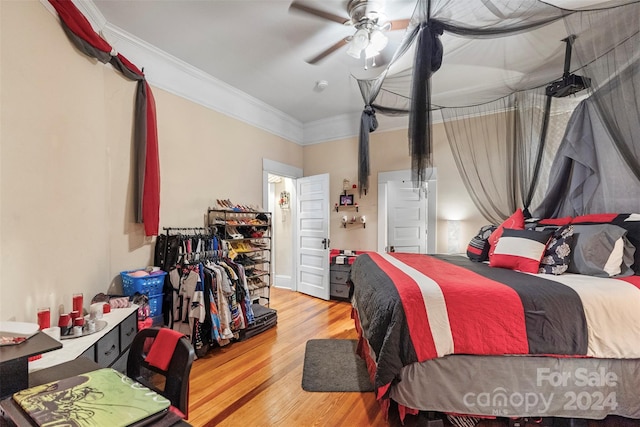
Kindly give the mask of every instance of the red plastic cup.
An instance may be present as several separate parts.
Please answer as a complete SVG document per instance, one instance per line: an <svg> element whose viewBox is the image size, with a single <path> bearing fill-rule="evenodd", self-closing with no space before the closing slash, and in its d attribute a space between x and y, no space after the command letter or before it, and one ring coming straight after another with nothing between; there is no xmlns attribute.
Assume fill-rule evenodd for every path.
<svg viewBox="0 0 640 427"><path fill-rule="evenodd" d="M72 307L73 311L77 311L78 312L82 315L83 311L83 294L81 293L74 293L72 297Z"/></svg>
<svg viewBox="0 0 640 427"><path fill-rule="evenodd" d="M61 336L65 336L69 331L69 330L72 326L72 322L70 314L60 314L58 322L58 326L60 327L61 331Z"/></svg>
<svg viewBox="0 0 640 427"><path fill-rule="evenodd" d="M111 309L111 308L110 304L106 303L103 306L103 314L105 314L110 313Z"/></svg>
<svg viewBox="0 0 640 427"><path fill-rule="evenodd" d="M61 327L69 327L71 324L71 319L70 314L60 314L58 322L58 326Z"/></svg>
<svg viewBox="0 0 640 427"><path fill-rule="evenodd" d="M73 324L75 326L83 326L85 321L84 317L78 317L74 319Z"/></svg>
<svg viewBox="0 0 640 427"><path fill-rule="evenodd" d="M75 311L71 311L69 314L70 317L72 322L78 317L80 317L80 313L78 311L74 310Z"/></svg>
<svg viewBox="0 0 640 427"><path fill-rule="evenodd" d="M42 330L50 327L50 308L48 307L44 307L42 308L38 308L37 313L37 320L39 327L40 330Z"/></svg>

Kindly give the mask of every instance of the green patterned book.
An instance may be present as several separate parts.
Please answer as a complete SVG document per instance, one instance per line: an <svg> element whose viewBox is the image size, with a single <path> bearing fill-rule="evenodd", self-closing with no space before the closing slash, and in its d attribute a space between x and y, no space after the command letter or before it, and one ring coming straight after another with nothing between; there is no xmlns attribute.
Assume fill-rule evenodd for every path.
<svg viewBox="0 0 640 427"><path fill-rule="evenodd" d="M157 393L124 375L110 368L105 368L26 389L14 394L13 398L38 426L49 427L57 426L74 427L110 427L129 426L145 420L151 421L164 414L170 405L170 401Z"/></svg>

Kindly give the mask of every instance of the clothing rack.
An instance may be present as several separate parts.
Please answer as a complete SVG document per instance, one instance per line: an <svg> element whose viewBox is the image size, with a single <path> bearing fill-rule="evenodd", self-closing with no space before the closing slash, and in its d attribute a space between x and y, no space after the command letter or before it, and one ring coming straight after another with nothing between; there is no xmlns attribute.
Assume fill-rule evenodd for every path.
<svg viewBox="0 0 640 427"><path fill-rule="evenodd" d="M216 260L224 255L221 246L217 251L209 246L210 239L219 239L216 227L163 227L164 233L158 236L156 243L156 250L154 264L160 266L163 270L167 271L179 262L183 263L190 264L212 260ZM193 239L207 242L204 248L193 246L193 250L185 251L182 243L188 239Z"/></svg>
<svg viewBox="0 0 640 427"><path fill-rule="evenodd" d="M194 268L198 265L210 261L216 261L222 257L222 251L213 249L219 239L216 228L212 227L163 227L163 233L156 239L156 244L154 264L159 266L168 273L176 267L187 268ZM173 328L175 322L188 323L188 319L174 319L168 314L173 312L175 291L167 274L165 279L163 305L163 323ZM188 305L188 301L184 301L181 295L178 299L180 308L184 304ZM191 336L191 332L186 335Z"/></svg>
<svg viewBox="0 0 640 427"><path fill-rule="evenodd" d="M245 266L230 259L226 240L218 234L218 227L211 225L203 227L163 227L163 232L156 240L156 253L162 261L160 265L166 272L162 306L164 325L185 334L191 342L198 356L202 357L210 349L216 346L224 346L241 337L241 333L255 320Z"/></svg>

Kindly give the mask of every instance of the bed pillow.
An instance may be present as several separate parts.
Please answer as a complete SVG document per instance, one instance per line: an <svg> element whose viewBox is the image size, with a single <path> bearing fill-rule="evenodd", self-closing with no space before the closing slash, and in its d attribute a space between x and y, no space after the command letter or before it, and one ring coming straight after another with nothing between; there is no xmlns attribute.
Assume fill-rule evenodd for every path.
<svg viewBox="0 0 640 427"><path fill-rule="evenodd" d="M514 213L501 224L491 234L488 240L492 248L495 247L498 240L502 234L505 228L513 229L517 229L521 230L524 229L525 222L524 215L522 209L518 208Z"/></svg>
<svg viewBox="0 0 640 427"><path fill-rule="evenodd" d="M571 246L573 241L574 229L572 225L566 225L555 230L546 248L540 263L539 273L559 275L565 273L568 269L570 262Z"/></svg>
<svg viewBox="0 0 640 427"><path fill-rule="evenodd" d="M626 237L631 244L635 247L634 262L631 268L634 270L634 273L640 275L640 214L619 215L612 223L621 227L627 231Z"/></svg>
<svg viewBox="0 0 640 427"><path fill-rule="evenodd" d="M489 262L490 266L510 269L530 273L538 273L541 259L545 251L548 241L553 233L548 231L524 230L505 228L495 247L490 255Z"/></svg>
<svg viewBox="0 0 640 427"><path fill-rule="evenodd" d="M589 214L577 216L573 219L572 223L609 223L614 220L620 214L614 213L598 213L596 214Z"/></svg>
<svg viewBox="0 0 640 427"><path fill-rule="evenodd" d="M573 223L591 224L596 223L607 223L616 225L621 227L627 231L626 237L631 244L636 248L632 268L636 274L640 274L640 214L634 213L629 214L627 213L616 214L612 213L607 213L603 214L592 214L576 217Z"/></svg>
<svg viewBox="0 0 640 427"><path fill-rule="evenodd" d="M573 222L573 218L569 216L565 217L559 218L550 218L540 219L538 222L539 225L543 225L562 226L567 225Z"/></svg>
<svg viewBox="0 0 640 427"><path fill-rule="evenodd" d="M631 266L634 262L634 254L636 250L626 237L627 232L624 228L611 224L588 224L583 225L574 225L574 239L568 272L601 277L626 276L634 274Z"/></svg>
<svg viewBox="0 0 640 427"><path fill-rule="evenodd" d="M484 225L470 241L467 248L467 255L470 260L478 262L482 262L487 261L490 247L488 240L491 234L497 227L493 225Z"/></svg>

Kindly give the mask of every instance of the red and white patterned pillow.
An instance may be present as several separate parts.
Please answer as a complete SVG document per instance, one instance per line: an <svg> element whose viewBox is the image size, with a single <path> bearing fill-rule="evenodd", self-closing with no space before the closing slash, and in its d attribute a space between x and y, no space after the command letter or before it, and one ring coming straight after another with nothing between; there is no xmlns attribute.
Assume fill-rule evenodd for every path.
<svg viewBox="0 0 640 427"><path fill-rule="evenodd" d="M505 228L503 232L489 257L489 265L492 267L499 267L531 273L538 273L541 260L551 236L553 232L544 232L532 230L520 230Z"/></svg>

